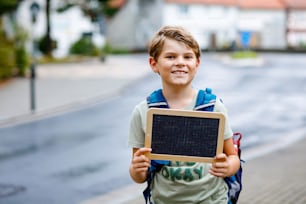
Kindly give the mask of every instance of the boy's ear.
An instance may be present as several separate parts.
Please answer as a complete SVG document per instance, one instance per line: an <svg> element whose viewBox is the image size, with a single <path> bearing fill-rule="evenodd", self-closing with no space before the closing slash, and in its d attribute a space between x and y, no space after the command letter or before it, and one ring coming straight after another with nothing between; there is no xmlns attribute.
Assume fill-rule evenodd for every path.
<svg viewBox="0 0 306 204"><path fill-rule="evenodd" d="M199 66L201 61L200 62L200 58L198 58L197 61L197 66Z"/></svg>
<svg viewBox="0 0 306 204"><path fill-rule="evenodd" d="M153 57L149 57L149 62L150 66L153 71L153 72L158 73L159 73L159 71L156 65L156 63L157 63Z"/></svg>

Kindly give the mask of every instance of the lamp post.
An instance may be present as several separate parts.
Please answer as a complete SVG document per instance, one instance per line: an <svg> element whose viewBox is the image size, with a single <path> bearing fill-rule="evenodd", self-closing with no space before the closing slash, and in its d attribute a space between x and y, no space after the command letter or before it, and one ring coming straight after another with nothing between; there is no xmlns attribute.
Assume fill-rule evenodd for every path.
<svg viewBox="0 0 306 204"><path fill-rule="evenodd" d="M36 51L36 46L34 36L34 26L37 20L37 16L40 9L40 8L37 2L34 1L31 5L30 8L31 17L32 27L32 61L30 69L30 97L31 111L34 112L36 108L35 99L35 87L36 69L36 57L35 55Z"/></svg>

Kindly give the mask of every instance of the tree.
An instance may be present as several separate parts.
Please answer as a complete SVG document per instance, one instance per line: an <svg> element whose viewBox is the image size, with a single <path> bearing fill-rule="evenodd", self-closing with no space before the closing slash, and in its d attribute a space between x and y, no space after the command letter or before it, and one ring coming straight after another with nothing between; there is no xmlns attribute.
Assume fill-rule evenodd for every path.
<svg viewBox="0 0 306 204"><path fill-rule="evenodd" d="M64 12L70 8L74 6L78 6L81 8L85 15L89 17L93 23L99 23L99 21L105 17L108 18L108 17L112 17L118 10L117 8L113 7L109 0L77 0L79 1L73 0L61 0L63 1L59 1L59 5L57 9L58 12ZM49 57L52 57L52 51L54 47L54 43L50 35L51 31L50 20L50 10L51 0L46 0L46 11L45 9L47 23L46 21L46 32L44 36L40 41L39 49L43 52L43 54ZM99 29L103 30L103 28ZM5 0L8 1L10 0Z"/></svg>
<svg viewBox="0 0 306 204"><path fill-rule="evenodd" d="M8 13L13 11L17 9L18 6L21 1L19 0L1 0L0 3L0 16L5 13Z"/></svg>
<svg viewBox="0 0 306 204"><path fill-rule="evenodd" d="M118 10L118 8L113 6L111 2L113 1L109 0L81 0L77 1L73 0L62 0L60 5L57 10L61 12L65 11L74 6L79 6L82 10L86 16L90 17L90 19L94 22L98 21L98 17L102 15L108 18L110 18L115 15L115 14Z"/></svg>
<svg viewBox="0 0 306 204"><path fill-rule="evenodd" d="M8 39L2 27L2 17L5 13L6 14L13 16L14 11L16 10L18 6L21 1L19 0L1 0L0 3L0 57L0 79L6 78L10 77L16 73L15 68L19 66L19 62L23 62L22 66L26 63L26 59L24 58L19 58L17 57L24 56L25 56L24 50L19 49L17 52L17 48L20 43L19 39L15 37L17 39ZM17 73L22 75L24 73L19 72L20 70ZM23 53L20 52L22 51Z"/></svg>
<svg viewBox="0 0 306 204"><path fill-rule="evenodd" d="M51 38L50 13L51 0L46 0L45 15L46 13L46 32L44 36L41 39L39 43L39 48L42 53L46 56L52 58L52 52L53 48L54 48L52 39Z"/></svg>

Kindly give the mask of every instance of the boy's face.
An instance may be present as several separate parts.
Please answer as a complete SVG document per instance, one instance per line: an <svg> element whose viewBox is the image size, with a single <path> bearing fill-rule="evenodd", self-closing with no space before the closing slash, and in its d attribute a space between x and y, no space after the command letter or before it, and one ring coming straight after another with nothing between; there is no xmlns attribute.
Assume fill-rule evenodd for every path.
<svg viewBox="0 0 306 204"><path fill-rule="evenodd" d="M185 86L190 85L197 71L199 66L200 60L196 58L196 56L193 50L182 43L175 40L166 39L162 50L157 60L155 60L150 56L150 65L153 71L161 76L162 81L163 85L172 86Z"/></svg>

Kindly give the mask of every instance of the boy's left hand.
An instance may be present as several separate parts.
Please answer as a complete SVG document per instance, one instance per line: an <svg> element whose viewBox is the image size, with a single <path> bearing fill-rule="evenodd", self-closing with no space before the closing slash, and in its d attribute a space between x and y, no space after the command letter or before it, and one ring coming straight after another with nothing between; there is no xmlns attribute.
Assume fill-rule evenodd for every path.
<svg viewBox="0 0 306 204"><path fill-rule="evenodd" d="M209 169L209 173L217 177L221 177L224 178L228 176L229 175L230 167L230 163L228 158L226 154L222 153L220 154L219 154L215 157L215 161L212 164L212 166L210 170Z"/></svg>

